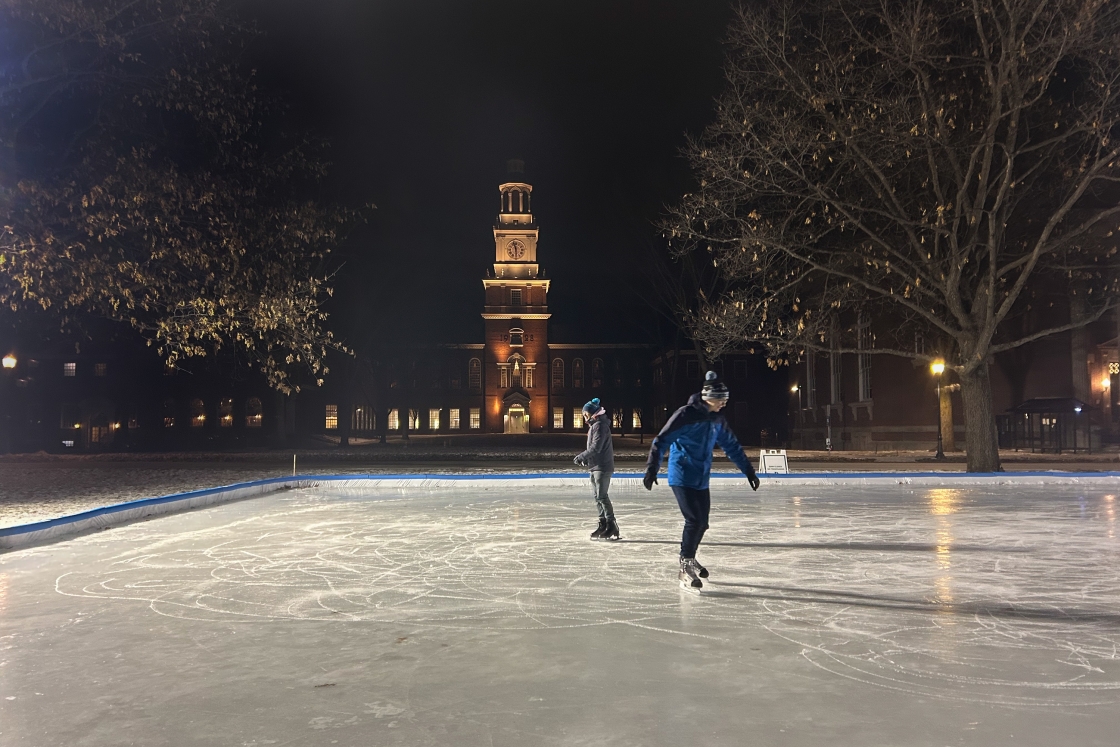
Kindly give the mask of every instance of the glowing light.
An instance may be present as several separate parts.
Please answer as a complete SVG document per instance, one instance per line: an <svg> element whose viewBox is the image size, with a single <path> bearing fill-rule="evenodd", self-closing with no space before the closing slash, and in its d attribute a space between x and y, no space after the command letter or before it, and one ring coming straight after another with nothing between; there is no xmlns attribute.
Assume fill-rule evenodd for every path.
<svg viewBox="0 0 1120 747"><path fill-rule="evenodd" d="M2 358L2 364L3 368L8 369L13 369L17 364L17 359L13 354L9 354Z"/></svg>
<svg viewBox="0 0 1120 747"><path fill-rule="evenodd" d="M1101 381L1101 386L1106 389L1110 388L1110 377L1106 376Z"/></svg>
<svg viewBox="0 0 1120 747"><path fill-rule="evenodd" d="M799 390L799 386L797 385L795 385L791 387L791 392L795 393Z"/></svg>
<svg viewBox="0 0 1120 747"><path fill-rule="evenodd" d="M936 375L942 375L945 369L945 364L943 360L938 359L931 364L930 369L932 373Z"/></svg>

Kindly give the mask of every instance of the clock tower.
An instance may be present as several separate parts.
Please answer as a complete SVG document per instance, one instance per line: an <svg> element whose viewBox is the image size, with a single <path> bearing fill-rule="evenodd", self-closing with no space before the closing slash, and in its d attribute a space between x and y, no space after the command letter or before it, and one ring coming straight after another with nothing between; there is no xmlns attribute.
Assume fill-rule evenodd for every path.
<svg viewBox="0 0 1120 747"><path fill-rule="evenodd" d="M532 186L522 181L512 181L516 177L523 178L521 161L510 161L509 168L511 181L499 185L500 209L494 225L495 257L493 268L484 279L485 305L482 315L485 326L485 428L491 432L522 433L544 431L547 425L548 399L547 296L549 285L537 263L538 228L531 209Z"/></svg>

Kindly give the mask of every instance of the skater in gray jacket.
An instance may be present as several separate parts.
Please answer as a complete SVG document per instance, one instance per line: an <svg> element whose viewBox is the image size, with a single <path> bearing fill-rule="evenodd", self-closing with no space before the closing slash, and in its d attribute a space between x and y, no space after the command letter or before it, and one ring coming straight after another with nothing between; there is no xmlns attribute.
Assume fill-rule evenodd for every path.
<svg viewBox="0 0 1120 747"><path fill-rule="evenodd" d="M597 529L590 535L591 539L618 540L620 536L608 492L610 482L614 469L613 441L605 409L601 406L599 398L594 398L582 408L582 415L588 427L587 448L574 458L574 464L589 468L592 491L598 509L599 521Z"/></svg>

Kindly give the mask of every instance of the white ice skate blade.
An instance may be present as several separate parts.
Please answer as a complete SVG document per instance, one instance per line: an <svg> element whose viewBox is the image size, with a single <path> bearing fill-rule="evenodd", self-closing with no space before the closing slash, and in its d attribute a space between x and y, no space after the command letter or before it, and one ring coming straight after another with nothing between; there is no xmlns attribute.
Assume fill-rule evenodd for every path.
<svg viewBox="0 0 1120 747"><path fill-rule="evenodd" d="M682 590L696 594L699 594L703 592L703 587L693 587L690 581L682 580L679 581L679 585Z"/></svg>

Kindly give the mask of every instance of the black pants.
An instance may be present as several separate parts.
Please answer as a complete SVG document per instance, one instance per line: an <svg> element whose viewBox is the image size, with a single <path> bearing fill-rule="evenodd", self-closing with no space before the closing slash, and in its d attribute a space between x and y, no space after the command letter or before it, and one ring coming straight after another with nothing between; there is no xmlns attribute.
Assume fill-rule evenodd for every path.
<svg viewBox="0 0 1120 747"><path fill-rule="evenodd" d="M710 489L698 489L676 486L670 486L676 498L684 519L684 526L681 545L681 557L688 558L694 558L698 547L708 526L708 521L710 509Z"/></svg>

